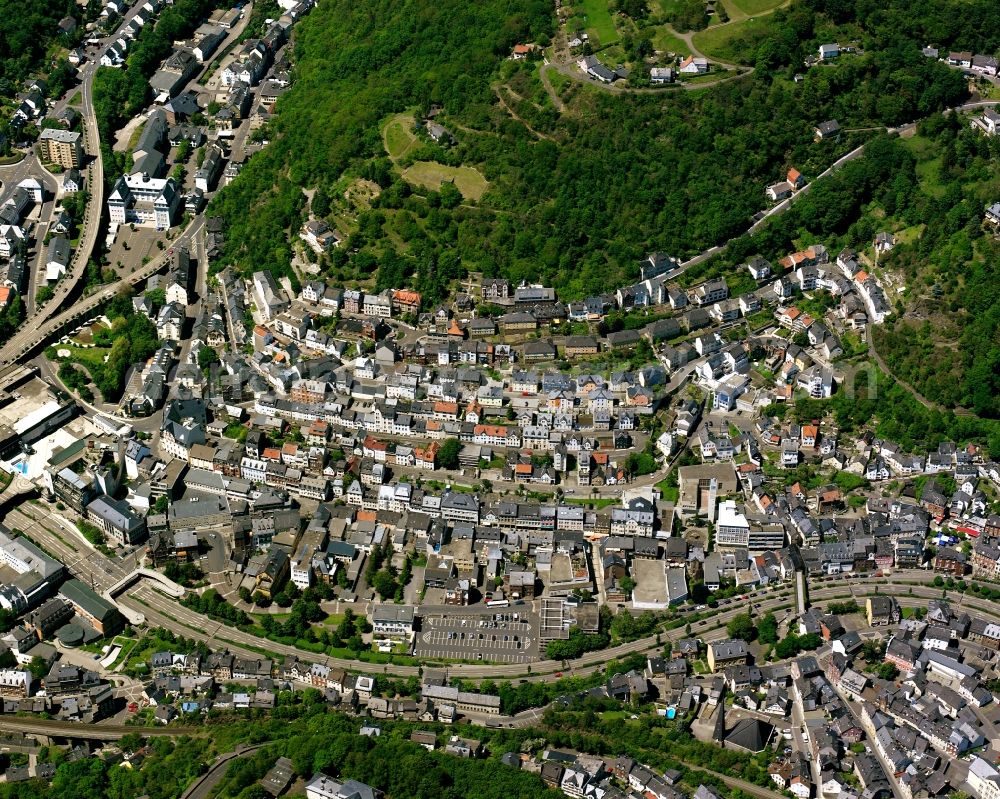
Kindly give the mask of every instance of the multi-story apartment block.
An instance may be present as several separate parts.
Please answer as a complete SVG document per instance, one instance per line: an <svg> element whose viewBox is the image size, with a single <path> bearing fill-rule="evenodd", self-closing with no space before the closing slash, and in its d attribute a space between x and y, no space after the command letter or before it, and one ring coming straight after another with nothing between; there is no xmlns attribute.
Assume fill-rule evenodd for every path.
<svg viewBox="0 0 1000 799"><path fill-rule="evenodd" d="M116 183L108 199L108 206L111 222L119 225L131 223L163 230L169 228L172 224L180 204L180 195L172 178L159 179L143 174L121 176Z"/></svg>
<svg viewBox="0 0 1000 799"><path fill-rule="evenodd" d="M80 132L64 130L55 128L49 128L41 131L39 142L40 157L43 162L56 164L66 169L78 168L82 164L83 152Z"/></svg>

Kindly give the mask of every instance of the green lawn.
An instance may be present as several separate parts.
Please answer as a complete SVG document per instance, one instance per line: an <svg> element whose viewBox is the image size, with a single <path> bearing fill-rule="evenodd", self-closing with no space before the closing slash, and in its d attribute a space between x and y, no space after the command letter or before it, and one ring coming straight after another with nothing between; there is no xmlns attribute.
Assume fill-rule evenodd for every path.
<svg viewBox="0 0 1000 799"><path fill-rule="evenodd" d="M605 46L618 41L619 37L611 16L607 0L581 0L581 8L586 17L586 24L591 37L597 39L595 46Z"/></svg>
<svg viewBox="0 0 1000 799"><path fill-rule="evenodd" d="M742 42L747 37L760 37L768 32L770 21L766 18L761 19L749 19L739 22L712 27L694 34L693 43L706 57L732 63L739 63L746 60L752 49L742 45L736 45L737 41Z"/></svg>
<svg viewBox="0 0 1000 799"><path fill-rule="evenodd" d="M664 25L657 28L653 36L652 41L654 48L660 52L671 52L676 54L685 56L690 55L690 51L685 42L674 34L668 26Z"/></svg>
<svg viewBox="0 0 1000 799"><path fill-rule="evenodd" d="M614 711L606 711L599 714L602 721L611 722L628 723L632 721L632 716L636 714L630 710L618 710Z"/></svg>
<svg viewBox="0 0 1000 799"><path fill-rule="evenodd" d="M764 12L768 12L784 4L788 0L727 0L749 16L753 16Z"/></svg>
<svg viewBox="0 0 1000 799"><path fill-rule="evenodd" d="M668 479L665 479L656 484L656 488L661 491L663 501L676 503L679 499L679 487L668 485Z"/></svg>
<svg viewBox="0 0 1000 799"><path fill-rule="evenodd" d="M940 181L940 169L942 161L941 156L927 161L921 161L916 164L916 172L923 190L932 196L937 197L943 196L946 190Z"/></svg>
<svg viewBox="0 0 1000 799"><path fill-rule="evenodd" d="M440 164L436 162L418 161L403 171L402 175L407 181L437 191L444 182L453 182L466 199L478 200L485 192L489 184L483 175L475 168L466 166L454 167Z"/></svg>
<svg viewBox="0 0 1000 799"><path fill-rule="evenodd" d="M112 672L120 666L124 666L131 657L133 651L138 644L138 640L119 637L116 637L113 642L113 646L122 646L121 651L111 667Z"/></svg>
<svg viewBox="0 0 1000 799"><path fill-rule="evenodd" d="M588 506L593 505L595 509L601 509L618 504L619 499L611 498L586 499L571 497L565 497L563 501L569 504Z"/></svg>
<svg viewBox="0 0 1000 799"><path fill-rule="evenodd" d="M59 358L58 361L67 360L79 364L89 369L90 366L103 367L106 357L110 351L109 349L100 347L86 348L69 345L60 342L55 345L56 352L64 349L70 352L69 358Z"/></svg>
<svg viewBox="0 0 1000 799"><path fill-rule="evenodd" d="M655 0L654 5L659 7L660 14L666 17L668 17L678 12L680 5L679 0Z"/></svg>
<svg viewBox="0 0 1000 799"><path fill-rule="evenodd" d="M716 68L707 73L696 75L684 75L680 77L685 84L691 84L695 85L702 84L713 84L719 81L733 76L737 74L735 71Z"/></svg>
<svg viewBox="0 0 1000 799"><path fill-rule="evenodd" d="M417 137L413 131L414 121L413 115L409 113L402 113L393 117L387 122L383 131L383 139L385 148L391 159L397 160L405 156L407 152L417 144Z"/></svg>

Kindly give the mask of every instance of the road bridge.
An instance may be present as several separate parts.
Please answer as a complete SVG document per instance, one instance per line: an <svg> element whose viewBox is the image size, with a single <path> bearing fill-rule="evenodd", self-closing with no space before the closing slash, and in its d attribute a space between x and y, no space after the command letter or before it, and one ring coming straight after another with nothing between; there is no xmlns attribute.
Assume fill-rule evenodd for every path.
<svg viewBox="0 0 1000 799"><path fill-rule="evenodd" d="M7 366L16 363L46 344L50 340L71 331L76 324L92 315L99 307L122 291L143 283L155 274L167 267L170 255L166 252L114 283L107 284L65 310L45 320L34 318L38 324L25 323L0 350L0 366ZM198 217L172 245L179 246L192 242L204 224L204 217Z"/></svg>
<svg viewBox="0 0 1000 799"><path fill-rule="evenodd" d="M145 737L172 737L182 735L203 735L208 733L204 728L194 727L158 727L152 728L113 724L85 724L49 719L0 716L0 730L4 730L48 738L62 738L74 740L116 741L127 735L137 733Z"/></svg>

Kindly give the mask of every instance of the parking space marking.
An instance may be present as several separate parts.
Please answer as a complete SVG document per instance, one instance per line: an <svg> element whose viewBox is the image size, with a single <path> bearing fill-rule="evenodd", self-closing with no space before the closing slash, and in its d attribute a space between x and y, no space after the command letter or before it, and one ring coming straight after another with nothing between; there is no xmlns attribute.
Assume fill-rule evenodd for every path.
<svg viewBox="0 0 1000 799"><path fill-rule="evenodd" d="M538 638L535 626L528 617L521 618L520 612L509 612L503 613L489 612L487 613L450 615L436 614L425 618L423 631L419 634L415 643L414 654L418 656L450 658L483 662L519 664L528 663L538 659Z"/></svg>

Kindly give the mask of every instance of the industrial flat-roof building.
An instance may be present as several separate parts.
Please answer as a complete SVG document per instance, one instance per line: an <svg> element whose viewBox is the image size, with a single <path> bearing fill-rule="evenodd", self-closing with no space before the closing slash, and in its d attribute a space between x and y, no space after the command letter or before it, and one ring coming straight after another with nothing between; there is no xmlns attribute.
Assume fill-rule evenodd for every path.
<svg viewBox="0 0 1000 799"><path fill-rule="evenodd" d="M731 463L720 463L716 464L705 464L682 467L678 470L680 495L678 506L681 513L700 513L711 516L715 513L714 503L717 498L736 492L738 485L735 471Z"/></svg>
<svg viewBox="0 0 1000 799"><path fill-rule="evenodd" d="M96 593L79 580L75 579L70 579L63 584L60 591L61 595L71 604L78 615L105 637L116 634L125 627L125 619L113 604Z"/></svg>
<svg viewBox="0 0 1000 799"><path fill-rule="evenodd" d="M13 537L7 529L0 527L0 605L3 609L21 613L37 606L51 593L56 582L64 575L64 565L50 558L25 537Z"/></svg>

